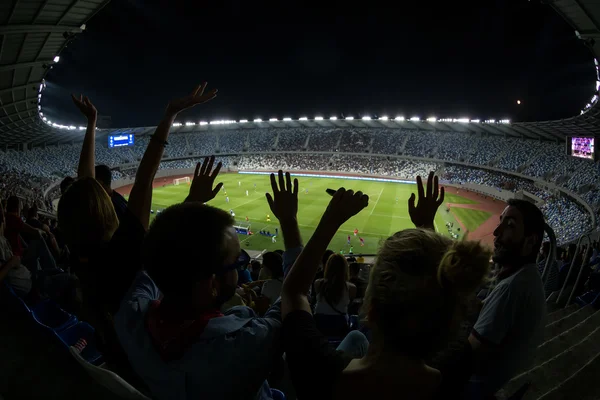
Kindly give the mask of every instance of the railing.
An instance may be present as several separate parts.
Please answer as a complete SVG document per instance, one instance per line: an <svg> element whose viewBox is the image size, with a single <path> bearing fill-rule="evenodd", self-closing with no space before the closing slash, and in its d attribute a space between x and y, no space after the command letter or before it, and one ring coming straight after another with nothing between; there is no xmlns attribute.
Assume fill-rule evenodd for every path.
<svg viewBox="0 0 600 400"><path fill-rule="evenodd" d="M579 252L582 245L582 241L587 238L587 245L585 253L582 259L578 274L576 280L566 303L565 306L567 306L570 304L579 284L584 268L588 259L590 250L592 246L592 240L589 234L584 234L578 239L574 255L566 277L560 292L556 300L556 304L558 305L568 284L570 276L575 268L576 257Z"/></svg>
<svg viewBox="0 0 600 400"><path fill-rule="evenodd" d="M550 240L550 252L547 256L543 272L542 273L542 281L545 286L549 277L550 268L551 263L556 263L557 257L556 258L557 250L557 243L555 234L552 228L547 224L545 224L544 229L548 236Z"/></svg>

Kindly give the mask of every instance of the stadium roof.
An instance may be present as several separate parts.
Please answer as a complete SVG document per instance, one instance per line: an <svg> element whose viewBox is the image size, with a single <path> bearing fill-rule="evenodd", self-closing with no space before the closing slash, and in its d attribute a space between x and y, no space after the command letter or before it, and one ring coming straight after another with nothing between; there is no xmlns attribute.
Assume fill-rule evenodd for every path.
<svg viewBox="0 0 600 400"><path fill-rule="evenodd" d="M1 0L0 8L0 145L11 145L48 140L53 142L69 140L82 137L72 131L57 129L45 124L38 113L38 98L43 87L42 83L48 69L59 60L60 51L78 34L85 28L84 24L109 1L106 0Z"/></svg>
<svg viewBox="0 0 600 400"><path fill-rule="evenodd" d="M106 4L108 0L9 0L0 2L0 145L9 145L53 143L82 140L83 132L76 127L51 124L38 113L38 99L45 85L43 79L47 70L56 62L55 58L66 45L84 28L83 24ZM398 119L393 115L387 119L372 117L350 119L346 118L335 119L314 117L291 120L243 121L223 121L184 123L176 130L186 132L214 128L242 128L298 126L315 127L389 127L431 130L435 129L550 140L563 140L565 136L578 135L592 135L600 132L600 107L597 100L598 83L596 83L596 95L578 116L561 120L518 123L491 122L461 119L453 120L434 120L430 117ZM546 0L573 28L580 39L585 41L596 58L600 60L600 3L596 0ZM136 128L135 133L144 133L151 128Z"/></svg>

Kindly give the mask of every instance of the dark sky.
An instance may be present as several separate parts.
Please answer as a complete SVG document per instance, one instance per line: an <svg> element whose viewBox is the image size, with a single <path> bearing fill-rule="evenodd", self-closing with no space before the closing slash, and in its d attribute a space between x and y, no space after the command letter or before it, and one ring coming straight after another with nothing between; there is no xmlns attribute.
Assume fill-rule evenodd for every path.
<svg viewBox="0 0 600 400"><path fill-rule="evenodd" d="M87 24L87 30L63 51L60 62L49 72L42 104L47 116L59 123L82 123L68 97L71 92L88 94L102 115L111 115L113 127L156 125L169 99L187 94L197 84L205 80L219 91L219 96L209 104L197 107L180 116L179 121L284 117L347 115L387 115L487 118L519 120L546 120L576 115L594 93L595 80L592 54L575 36L573 29L548 6L535 1L428 2L396 2L373 0L366 2L259 1L221 0L213 2L170 0L114 0Z"/></svg>

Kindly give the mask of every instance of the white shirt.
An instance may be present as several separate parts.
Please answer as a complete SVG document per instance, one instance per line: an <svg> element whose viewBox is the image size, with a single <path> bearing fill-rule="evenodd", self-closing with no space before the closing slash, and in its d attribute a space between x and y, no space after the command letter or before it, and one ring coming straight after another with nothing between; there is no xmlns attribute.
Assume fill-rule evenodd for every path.
<svg viewBox="0 0 600 400"><path fill-rule="evenodd" d="M473 380L484 382L490 392L495 392L514 376L530 367L533 363L537 347L541 344L546 323L547 309L542 281L536 265L530 263L511 276L500 281L485 300L481 312L473 329L475 335L479 340L490 342L498 347L499 351L494 352L494 359L489 361L490 369L479 376L473 376Z"/></svg>
<svg viewBox="0 0 600 400"><path fill-rule="evenodd" d="M269 298L271 305L280 297L283 283L283 277L280 278L267 280L263 285L261 293L265 297Z"/></svg>
<svg viewBox="0 0 600 400"><path fill-rule="evenodd" d="M314 289L317 291L317 300L315 308L315 314L332 315L341 315L341 313L347 314L347 309L350 302L350 298L349 293L350 286L348 282L346 282L346 289L343 294L340 300L335 304L329 304L326 300L324 296L320 294L317 288ZM322 286L325 282L323 281L319 284Z"/></svg>

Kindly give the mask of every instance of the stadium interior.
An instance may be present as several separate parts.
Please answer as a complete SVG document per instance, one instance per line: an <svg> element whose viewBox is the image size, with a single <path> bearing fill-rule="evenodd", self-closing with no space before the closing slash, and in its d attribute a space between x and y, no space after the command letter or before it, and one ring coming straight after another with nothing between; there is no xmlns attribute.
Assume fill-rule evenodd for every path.
<svg viewBox="0 0 600 400"><path fill-rule="evenodd" d="M564 120L514 123L508 120L442 119L431 117L367 115L345 116L320 115L250 120L198 121L174 120L155 181L190 187L197 164L213 154L223 166L221 173L236 175L258 173L269 191L267 172L289 171L302 182L303 177L355 178L414 185L416 176L426 177L431 170L447 190L459 190L504 204L511 199L528 200L539 207L548 226L544 238L551 250L542 257L541 280L549 283L551 264L559 263L560 273L546 298L548 316L533 364L510 379L495 395L497 399L599 399L600 386L593 377L600 369L600 350L597 345L600 332L600 290L593 281L600 265L600 169L597 161L568 155L565 149L571 137L600 137L600 106L597 99L600 86L600 5L592 0L560 0L549 2L587 44L596 64L596 93L578 115ZM85 126L48 120L40 104L46 88L45 77L50 65L60 69L59 56L65 45L85 29L85 24L107 3L103 0L73 1L55 0L52 7L45 7L46 1L6 1L0 8L0 100L0 192L3 200L15 195L26 207L35 207L41 221L55 229L63 179L77 176ZM103 355L94 346L92 322L75 316L49 299L27 304L7 283L2 283L1 318L13 321L11 329L2 329L0 396L8 400L15 398L161 398L146 387L123 381L115 373L103 374ZM157 126L96 130L95 161L110 168L113 189L131 188ZM460 334L430 362L438 367L464 346L478 316L462 321ZM361 265L360 275L367 281L377 251L361 254L358 247L346 258ZM295 399L295 389L284 382L273 393ZM245 248L256 261L263 262L263 247ZM129 138L127 145L108 147L121 137ZM87 350L76 352L81 338L87 338ZM241 236L249 234L250 228L242 225L235 227Z"/></svg>

